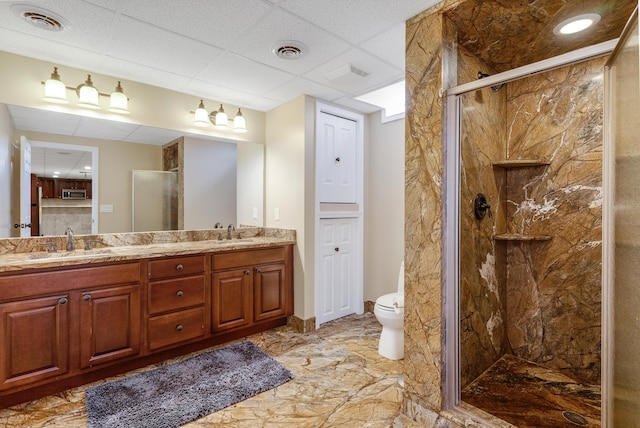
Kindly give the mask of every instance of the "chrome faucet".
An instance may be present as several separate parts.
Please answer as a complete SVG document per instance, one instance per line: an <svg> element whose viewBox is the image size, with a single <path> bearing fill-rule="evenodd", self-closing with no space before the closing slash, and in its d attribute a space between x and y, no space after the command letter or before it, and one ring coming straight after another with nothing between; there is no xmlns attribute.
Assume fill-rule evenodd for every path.
<svg viewBox="0 0 640 428"><path fill-rule="evenodd" d="M74 240L74 234L72 228L68 226L65 232L67 237L67 250L70 251L74 251L75 249Z"/></svg>
<svg viewBox="0 0 640 428"><path fill-rule="evenodd" d="M232 239L231 234L231 232L236 230L235 226L234 224L230 224L227 229L227 240L231 240Z"/></svg>

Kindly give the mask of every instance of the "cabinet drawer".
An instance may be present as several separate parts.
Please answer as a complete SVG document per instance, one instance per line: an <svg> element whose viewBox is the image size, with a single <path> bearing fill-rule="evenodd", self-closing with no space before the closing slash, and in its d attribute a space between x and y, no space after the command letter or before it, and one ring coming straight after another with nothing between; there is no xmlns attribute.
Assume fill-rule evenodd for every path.
<svg viewBox="0 0 640 428"><path fill-rule="evenodd" d="M204 304L205 296L205 279L203 275L160 281L156 281L149 283L148 301L148 308L149 314L155 314L189 307Z"/></svg>
<svg viewBox="0 0 640 428"><path fill-rule="evenodd" d="M97 287L117 284L136 283L140 281L141 269L139 262L133 262L102 266L68 269L58 271L0 276L0 300L5 300L52 293L66 292L77 289L85 289L89 287Z"/></svg>
<svg viewBox="0 0 640 428"><path fill-rule="evenodd" d="M187 275L204 272L205 260L205 256L201 255L199 256L181 257L149 261L148 266L148 278L151 279L164 278Z"/></svg>
<svg viewBox="0 0 640 428"><path fill-rule="evenodd" d="M205 336L205 312L204 307L198 307L164 315L149 318L148 323L148 342L149 350L153 350L171 345Z"/></svg>
<svg viewBox="0 0 640 428"><path fill-rule="evenodd" d="M271 263L285 260L286 252L286 247L277 247L275 248L251 251L246 251L234 253L228 253L212 254L212 269L215 271L230 269L246 266L261 264Z"/></svg>

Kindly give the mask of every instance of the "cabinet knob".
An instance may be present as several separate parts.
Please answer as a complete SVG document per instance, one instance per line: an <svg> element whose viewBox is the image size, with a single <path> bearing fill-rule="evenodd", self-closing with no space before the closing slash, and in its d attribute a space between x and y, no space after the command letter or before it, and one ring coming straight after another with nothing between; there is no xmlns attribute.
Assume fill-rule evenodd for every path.
<svg viewBox="0 0 640 428"><path fill-rule="evenodd" d="M339 247L335 247L334 251L335 249L335 252L339 252L340 251Z"/></svg>
<svg viewBox="0 0 640 428"><path fill-rule="evenodd" d="M176 267L177 270L180 271L184 269L182 268L184 268L182 264L178 264Z"/></svg>
<svg viewBox="0 0 640 428"><path fill-rule="evenodd" d="M246 275L250 275L250 271L249 270L245 270L244 273Z"/></svg>
<svg viewBox="0 0 640 428"><path fill-rule="evenodd" d="M340 162L341 158L340 160L340 157L336 157L335 160L336 162Z"/></svg>
<svg viewBox="0 0 640 428"><path fill-rule="evenodd" d="M260 273L261 271L261 269L259 268L257 268L255 269L257 273Z"/></svg>
<svg viewBox="0 0 640 428"><path fill-rule="evenodd" d="M91 299L91 295L87 294L83 295L83 300L86 301L90 301Z"/></svg>
<svg viewBox="0 0 640 428"><path fill-rule="evenodd" d="M63 298L65 297L61 298L60 298L58 302L61 305L63 305L67 303L68 302L67 298Z"/></svg>
<svg viewBox="0 0 640 428"><path fill-rule="evenodd" d="M184 293L183 292L182 290L179 290L176 294L177 297L182 297Z"/></svg>
<svg viewBox="0 0 640 428"><path fill-rule="evenodd" d="M181 331L183 330L183 326L181 325L177 325L176 327L176 331Z"/></svg>

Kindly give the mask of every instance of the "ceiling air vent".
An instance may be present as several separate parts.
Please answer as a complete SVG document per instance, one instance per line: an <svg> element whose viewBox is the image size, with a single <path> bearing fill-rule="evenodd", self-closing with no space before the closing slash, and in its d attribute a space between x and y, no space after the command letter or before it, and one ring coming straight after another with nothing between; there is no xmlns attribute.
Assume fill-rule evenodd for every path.
<svg viewBox="0 0 640 428"><path fill-rule="evenodd" d="M272 53L273 53L280 58L289 60L293 60L298 59L305 55L308 50L307 46L300 42L289 40L285 41L281 41L276 44L272 47Z"/></svg>
<svg viewBox="0 0 640 428"><path fill-rule="evenodd" d="M356 78L356 80L367 77L370 73L367 72L358 67L351 64L347 64L325 75L326 78L333 81L339 80L343 80L347 79Z"/></svg>
<svg viewBox="0 0 640 428"><path fill-rule="evenodd" d="M22 18L32 25L40 29L51 31L61 31L68 26L65 19L50 11L31 5L13 5L12 10Z"/></svg>

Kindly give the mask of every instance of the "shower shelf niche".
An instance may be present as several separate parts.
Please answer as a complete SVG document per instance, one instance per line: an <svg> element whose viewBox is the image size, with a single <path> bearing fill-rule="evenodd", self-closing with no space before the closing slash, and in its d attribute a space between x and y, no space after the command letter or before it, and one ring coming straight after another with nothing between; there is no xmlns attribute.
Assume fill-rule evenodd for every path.
<svg viewBox="0 0 640 428"><path fill-rule="evenodd" d="M526 167L549 166L549 162L539 160L531 159L518 159L516 160L506 160L494 162L492 166L508 169Z"/></svg>
<svg viewBox="0 0 640 428"><path fill-rule="evenodd" d="M552 239L552 237L548 235L535 235L513 234L497 234L492 236L492 239L496 241L548 241Z"/></svg>

